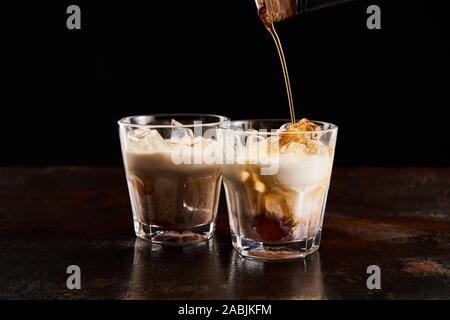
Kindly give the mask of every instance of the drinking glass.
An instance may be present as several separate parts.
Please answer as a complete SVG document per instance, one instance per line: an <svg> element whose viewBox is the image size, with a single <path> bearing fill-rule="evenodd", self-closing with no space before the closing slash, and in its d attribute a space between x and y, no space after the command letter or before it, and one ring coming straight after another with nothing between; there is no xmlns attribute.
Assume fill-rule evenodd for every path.
<svg viewBox="0 0 450 320"><path fill-rule="evenodd" d="M287 120L245 120L243 121L232 121L221 126L219 131L224 143L225 162L223 166L223 175L233 247L243 256L262 260L282 260L302 258L318 250L322 232L322 225L332 169L337 132L337 126L329 123L313 121L320 129L316 131L292 132L283 132L291 123Z"/></svg>
<svg viewBox="0 0 450 320"><path fill-rule="evenodd" d="M118 121L122 153L130 198L136 236L154 243L169 245L184 245L197 243L210 238L214 230L222 178L222 166L215 162L216 140L216 128L229 119L223 116L203 114L158 114L126 117Z"/></svg>

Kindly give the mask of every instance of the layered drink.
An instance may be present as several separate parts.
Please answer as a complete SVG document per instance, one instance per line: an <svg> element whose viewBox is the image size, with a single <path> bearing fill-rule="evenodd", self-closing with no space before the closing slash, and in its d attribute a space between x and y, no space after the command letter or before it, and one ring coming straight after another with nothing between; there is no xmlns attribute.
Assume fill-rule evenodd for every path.
<svg viewBox="0 0 450 320"><path fill-rule="evenodd" d="M217 125L227 119L217 116L179 115L151 116L127 118L120 121L123 157L132 207L136 235L156 243L169 244L188 244L207 239L212 235L220 192L222 167L214 159L217 144L214 133L207 134L206 130L215 131Z"/></svg>
<svg viewBox="0 0 450 320"><path fill-rule="evenodd" d="M239 252L246 256L268 259L286 259L303 257L317 250L320 240L323 217L332 167L337 129L334 125L302 119L294 124L277 121L243 121L231 122L229 129L225 130L228 162L224 167L223 173L233 244Z"/></svg>

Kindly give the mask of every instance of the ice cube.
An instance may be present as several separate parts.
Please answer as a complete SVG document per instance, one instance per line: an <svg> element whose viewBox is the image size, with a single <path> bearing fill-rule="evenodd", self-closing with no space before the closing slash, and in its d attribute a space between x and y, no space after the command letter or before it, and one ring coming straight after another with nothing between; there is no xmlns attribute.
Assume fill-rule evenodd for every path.
<svg viewBox="0 0 450 320"><path fill-rule="evenodd" d="M228 130L222 138L223 149L225 153L224 152L224 157L225 163L230 164L241 164L245 163L246 143L245 136L236 131Z"/></svg>
<svg viewBox="0 0 450 320"><path fill-rule="evenodd" d="M283 195L275 192L271 192L264 195L264 204L267 216L271 218L275 218L281 220L286 216L290 215L290 209Z"/></svg>
<svg viewBox="0 0 450 320"><path fill-rule="evenodd" d="M221 150L215 140L211 139L203 139L202 142L202 151L203 161L205 164L220 163L221 163L222 155Z"/></svg>
<svg viewBox="0 0 450 320"><path fill-rule="evenodd" d="M145 136L143 140L144 140L146 149L145 151L152 152L170 152L170 148L165 139L161 136L157 130L151 130L151 132Z"/></svg>
<svg viewBox="0 0 450 320"><path fill-rule="evenodd" d="M279 141L280 141L279 136L272 136L268 138L267 137L265 146L267 150L268 151L266 151L268 155L274 155L278 154L280 150L279 145L280 144Z"/></svg>
<svg viewBox="0 0 450 320"><path fill-rule="evenodd" d="M200 136L196 136L193 141L193 144L196 145L200 145L202 146L207 144L207 139L204 138Z"/></svg>
<svg viewBox="0 0 450 320"><path fill-rule="evenodd" d="M294 124L292 124L288 127L286 123L282 128L289 128L285 131L280 131L280 147L282 148L293 142L305 145L307 153L316 153L322 150L317 142L318 138L318 134L313 132L320 130L320 126L312 122L305 118L304 118ZM296 145L293 146L296 147Z"/></svg>
<svg viewBox="0 0 450 320"><path fill-rule="evenodd" d="M272 188L270 193L269 192L264 195L264 204L267 216L269 217L281 219L286 223L293 223L294 218L294 214L295 204L298 193L295 191L283 186L277 186L279 187Z"/></svg>
<svg viewBox="0 0 450 320"><path fill-rule="evenodd" d="M194 135L193 131L189 128L187 128L183 127L183 124L179 122L172 118L171 123L174 127L171 132L171 137L170 139L172 143L179 143L185 145L189 145L189 146L194 144Z"/></svg>
<svg viewBox="0 0 450 320"><path fill-rule="evenodd" d="M287 122L289 123L286 123L281 126L280 127L277 131L278 133L286 131L289 129L292 123L291 122Z"/></svg>
<svg viewBox="0 0 450 320"><path fill-rule="evenodd" d="M267 148L266 141L265 137L256 135L249 135L247 138L245 148L246 154L246 158L252 163L257 163L259 159L264 158L267 154Z"/></svg>
<svg viewBox="0 0 450 320"><path fill-rule="evenodd" d="M242 171L241 174L241 182L246 182L249 177L250 177L250 173L246 171Z"/></svg>
<svg viewBox="0 0 450 320"><path fill-rule="evenodd" d="M171 119L171 125L177 127L182 127L183 125L183 124L174 119Z"/></svg>
<svg viewBox="0 0 450 320"><path fill-rule="evenodd" d="M170 139L172 143L180 143L184 145L193 145L194 143L194 136L192 130L191 130L187 128L176 128L178 129L172 130Z"/></svg>
<svg viewBox="0 0 450 320"><path fill-rule="evenodd" d="M151 133L151 130L149 129L136 129L132 131L129 131L128 134L128 138L130 142L139 142L143 139L149 134Z"/></svg>
<svg viewBox="0 0 450 320"><path fill-rule="evenodd" d="M281 147L280 150L281 153L298 154L302 154L306 153L306 149L307 149L305 144L300 143L293 141Z"/></svg>
<svg viewBox="0 0 450 320"><path fill-rule="evenodd" d="M156 152L165 152L170 151L170 149L163 137L159 133L157 130L143 129L137 129L128 133L128 141L130 142L128 146L130 151L155 153Z"/></svg>
<svg viewBox="0 0 450 320"><path fill-rule="evenodd" d="M259 192L259 193L263 193L266 191L266 187L265 184L260 181L256 181L254 186L255 190Z"/></svg>
<svg viewBox="0 0 450 320"><path fill-rule="evenodd" d="M183 209L186 219L193 225L205 224L212 220L212 218L218 178L217 172L211 172L210 174L200 177L191 177L185 182L183 190Z"/></svg>
<svg viewBox="0 0 450 320"><path fill-rule="evenodd" d="M296 220L300 221L299 226L295 232L295 237L303 238L312 236L316 234L321 223L322 211L328 188L326 184L320 184L318 185L314 185L307 188L300 192L296 202Z"/></svg>

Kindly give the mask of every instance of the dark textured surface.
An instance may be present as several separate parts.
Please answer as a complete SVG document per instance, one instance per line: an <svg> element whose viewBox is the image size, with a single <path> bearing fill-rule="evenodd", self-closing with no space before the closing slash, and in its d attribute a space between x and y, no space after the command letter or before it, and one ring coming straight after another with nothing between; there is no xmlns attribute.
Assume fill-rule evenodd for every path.
<svg viewBox="0 0 450 320"><path fill-rule="evenodd" d="M333 176L324 227L323 240L319 252L300 262L266 263L244 260L233 251L230 241L225 206L221 206L216 236L211 241L195 246L183 248L164 248L150 245L134 238L132 231L131 211L123 172L121 168L101 168L63 167L59 168L0 168L0 299L86 299L260 299L383 298L450 298L450 168L336 168ZM73 264L80 265L82 273L82 290L71 290L66 289L66 267ZM369 291L366 286L366 267L373 264L381 266L381 290Z"/></svg>

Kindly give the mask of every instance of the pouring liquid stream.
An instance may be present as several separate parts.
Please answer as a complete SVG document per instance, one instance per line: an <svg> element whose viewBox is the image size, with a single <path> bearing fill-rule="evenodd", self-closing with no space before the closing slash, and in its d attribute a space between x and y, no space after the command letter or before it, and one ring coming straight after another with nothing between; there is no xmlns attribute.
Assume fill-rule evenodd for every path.
<svg viewBox="0 0 450 320"><path fill-rule="evenodd" d="M289 76L285 57L281 43L280 39L276 31L273 23L266 20L265 16L266 10L265 6L262 6L259 10L259 15L264 24L264 25L271 35L275 43L280 60L282 68L288 100L290 112L291 122L294 125L296 121L295 114L295 110L294 106L292 93Z"/></svg>

